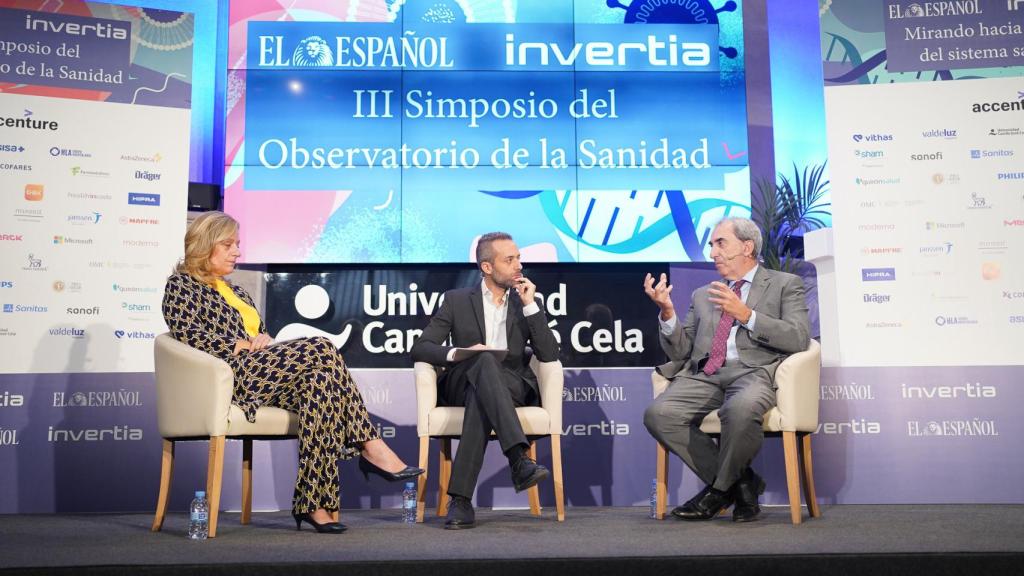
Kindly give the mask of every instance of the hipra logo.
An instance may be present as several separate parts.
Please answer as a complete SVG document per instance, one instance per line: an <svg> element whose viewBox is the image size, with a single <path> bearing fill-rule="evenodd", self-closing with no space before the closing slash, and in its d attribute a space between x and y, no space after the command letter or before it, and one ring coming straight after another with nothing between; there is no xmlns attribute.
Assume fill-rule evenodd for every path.
<svg viewBox="0 0 1024 576"><path fill-rule="evenodd" d="M873 159L882 158L885 156L885 152L882 150L862 150L858 149L854 151L855 157L862 158L868 158Z"/></svg>
<svg viewBox="0 0 1024 576"><path fill-rule="evenodd" d="M21 118L4 117L0 116L0 128L12 128L38 130L45 130L56 131L59 127L57 121L41 120L33 118L34 113L28 109L24 109Z"/></svg>
<svg viewBox="0 0 1024 576"><path fill-rule="evenodd" d="M929 221L924 223L927 231L940 230L945 230L966 229L966 222L939 222Z"/></svg>
<svg viewBox="0 0 1024 576"><path fill-rule="evenodd" d="M896 277L894 268L864 268L862 271L862 281L895 281Z"/></svg>
<svg viewBox="0 0 1024 576"><path fill-rule="evenodd" d="M102 217L102 214L98 212L93 212L86 214L73 214L67 216L67 222L73 225L79 225L98 224Z"/></svg>
<svg viewBox="0 0 1024 576"><path fill-rule="evenodd" d="M136 170L134 174L135 179L139 180L143 180L151 182L160 180L162 174L143 170Z"/></svg>
<svg viewBox="0 0 1024 576"><path fill-rule="evenodd" d="M28 201L41 201L44 197L44 186L41 184L26 184L24 190L24 199Z"/></svg>
<svg viewBox="0 0 1024 576"><path fill-rule="evenodd" d="M142 407L140 392L136 390L119 389L115 391L74 392L70 394L63 392L54 392L53 397L53 407Z"/></svg>
<svg viewBox="0 0 1024 576"><path fill-rule="evenodd" d="M118 329L113 332L116 339L134 339L151 340L155 339L155 333L136 330L122 330Z"/></svg>
<svg viewBox="0 0 1024 576"><path fill-rule="evenodd" d="M1014 156L1014 151L1007 149L996 149L992 150L972 149L970 153L972 159L976 159L1000 157L1010 157Z"/></svg>
<svg viewBox="0 0 1024 576"><path fill-rule="evenodd" d="M130 33L130 23L108 20L95 20L94 23L85 24L60 20L49 17L40 17L40 13L31 13L25 15L25 30L41 32L103 39L126 40Z"/></svg>
<svg viewBox="0 0 1024 576"><path fill-rule="evenodd" d="M869 421L862 419L853 419L848 422L822 422L818 424L815 432L828 435L843 435L847 434L858 435L873 435L881 433L881 426L879 422Z"/></svg>
<svg viewBox="0 0 1024 576"><path fill-rule="evenodd" d="M941 327L950 326L975 325L979 323L976 319L966 316L944 316L940 315L935 317L934 321L936 325Z"/></svg>
<svg viewBox="0 0 1024 576"><path fill-rule="evenodd" d="M921 399L925 400L932 399L988 399L997 397L997 388L993 386L967 382L961 386L909 386L905 383L901 384L901 395L903 399Z"/></svg>
<svg viewBox="0 0 1024 576"><path fill-rule="evenodd" d="M569 388L563 388L562 396L564 402L625 402L627 399L624 386L618 386L603 385L599 386L580 386Z"/></svg>
<svg viewBox="0 0 1024 576"><path fill-rule="evenodd" d="M110 428L90 429L63 429L49 426L47 440L52 443L71 442L93 442L110 440L111 441L139 441L143 439L143 430L124 425Z"/></svg>
<svg viewBox="0 0 1024 576"><path fill-rule="evenodd" d="M160 206L160 194L129 192L128 197L128 204L132 205L155 206Z"/></svg>
<svg viewBox="0 0 1024 576"><path fill-rule="evenodd" d="M613 420L607 421L602 420L598 423L588 424L573 424L567 425L563 431L563 435L582 436L626 436L630 434L630 429L628 424L622 423L617 423Z"/></svg>
<svg viewBox="0 0 1024 576"><path fill-rule="evenodd" d="M909 158L913 161L926 161L943 160L943 154L940 150L939 152L924 153L916 154L911 154Z"/></svg>
<svg viewBox="0 0 1024 576"><path fill-rule="evenodd" d="M940 128L938 129L927 130L922 132L922 137L924 138L957 139L957 129Z"/></svg>
<svg viewBox="0 0 1024 576"><path fill-rule="evenodd" d="M858 134L852 134L852 138L855 142L859 143L863 141L870 142L886 142L891 141L895 138L890 134Z"/></svg>
<svg viewBox="0 0 1024 576"><path fill-rule="evenodd" d="M999 436L994 420L983 420L976 418L970 420L963 420L915 421L907 421L908 436L914 437L927 436Z"/></svg>
<svg viewBox="0 0 1024 576"><path fill-rule="evenodd" d="M133 153L129 154L123 154L119 157L121 161L139 162L158 163L162 160L162 156L159 152L152 155L141 155Z"/></svg>
<svg viewBox="0 0 1024 576"><path fill-rule="evenodd" d="M23 241L23 234L14 234L0 233L0 241L9 242L19 242Z"/></svg>
<svg viewBox="0 0 1024 576"><path fill-rule="evenodd" d="M901 183L901 179L899 177L877 178L861 178L859 177L855 179L855 183L861 186L890 185L897 185Z"/></svg>
<svg viewBox="0 0 1024 576"><path fill-rule="evenodd" d="M891 302L891 295L887 294L873 293L864 293L863 296L863 301L866 303L870 303L885 304Z"/></svg>
<svg viewBox="0 0 1024 576"><path fill-rule="evenodd" d="M0 144L0 152L20 153L24 152L25 148L23 146L11 144Z"/></svg>
<svg viewBox="0 0 1024 576"><path fill-rule="evenodd" d="M3 306L3 313L46 313L48 310L47 306L14 304L5 303Z"/></svg>
<svg viewBox="0 0 1024 576"><path fill-rule="evenodd" d="M58 157L92 158L92 153L79 149L74 149L62 148L54 146L50 148L49 152L51 156Z"/></svg>
<svg viewBox="0 0 1024 576"><path fill-rule="evenodd" d="M48 330L50 336L61 337L65 337L75 339L80 339L84 338L86 334L86 330L82 328L72 327L55 327Z"/></svg>
<svg viewBox="0 0 1024 576"><path fill-rule="evenodd" d="M947 255L951 253L953 245L950 241L940 245L931 245L921 246L919 249L919 255L926 256L932 256Z"/></svg>
<svg viewBox="0 0 1024 576"><path fill-rule="evenodd" d="M53 235L53 245L91 245L94 243L94 239L90 238L78 238L60 235Z"/></svg>
<svg viewBox="0 0 1024 576"><path fill-rule="evenodd" d="M997 181L1010 180L1024 180L1024 172L1001 172L997 174Z"/></svg>
<svg viewBox="0 0 1024 576"><path fill-rule="evenodd" d="M300 41L293 52L291 62L295 66L307 67L316 66L331 66L334 62L334 55L329 45L322 37L314 35L307 37ZM261 37L261 48L263 40L266 37Z"/></svg>

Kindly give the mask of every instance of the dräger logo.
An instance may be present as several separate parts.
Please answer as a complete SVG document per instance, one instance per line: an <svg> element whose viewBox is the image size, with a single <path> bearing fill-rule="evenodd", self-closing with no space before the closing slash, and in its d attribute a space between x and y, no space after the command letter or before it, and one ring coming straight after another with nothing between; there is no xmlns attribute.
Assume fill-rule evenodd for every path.
<svg viewBox="0 0 1024 576"><path fill-rule="evenodd" d="M891 302L891 295L887 294L871 293L864 293L863 296L863 301L866 303L872 303L883 304Z"/></svg>
<svg viewBox="0 0 1024 576"><path fill-rule="evenodd" d="M630 434L630 429L628 424L622 423L617 423L613 420L609 421L602 421L598 423L590 424L573 424L567 425L563 431L563 435L582 436L624 436Z"/></svg>
<svg viewBox="0 0 1024 576"><path fill-rule="evenodd" d="M884 142L891 141L895 138L890 134L853 134L852 139L856 142L866 141L869 142Z"/></svg>
<svg viewBox="0 0 1024 576"><path fill-rule="evenodd" d="M139 441L143 439L143 430L124 425L109 428L93 429L63 429L49 426L47 440L52 443L69 442L93 442L110 440L115 441Z"/></svg>
<svg viewBox="0 0 1024 576"><path fill-rule="evenodd" d="M946 420L922 422L918 421L908 421L908 436L914 437L925 436L999 436L994 420L983 420L976 418L971 420Z"/></svg>
<svg viewBox="0 0 1024 576"><path fill-rule="evenodd" d="M901 396L905 399L957 399L961 398L972 399L983 399L994 398L998 395L996 387L967 382L962 386L909 386L905 383L901 384Z"/></svg>
<svg viewBox="0 0 1024 576"><path fill-rule="evenodd" d="M862 270L862 281L894 281L896 277L894 268L866 268Z"/></svg>
<svg viewBox="0 0 1024 576"><path fill-rule="evenodd" d="M853 419L848 422L822 422L818 424L816 432L828 435L843 435L847 434L858 435L872 435L881 433L881 426L879 422L868 421L864 419Z"/></svg>
<svg viewBox="0 0 1024 576"><path fill-rule="evenodd" d="M137 170L134 175L135 179L141 180L150 181L150 182L159 180L161 177L160 173L151 172L147 171Z"/></svg>

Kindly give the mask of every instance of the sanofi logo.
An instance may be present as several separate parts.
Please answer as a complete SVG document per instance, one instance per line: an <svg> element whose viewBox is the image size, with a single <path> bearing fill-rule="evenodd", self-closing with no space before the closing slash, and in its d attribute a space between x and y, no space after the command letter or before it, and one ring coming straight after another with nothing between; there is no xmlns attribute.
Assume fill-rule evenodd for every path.
<svg viewBox="0 0 1024 576"><path fill-rule="evenodd" d="M136 205L155 206L160 206L160 195L151 193L142 193L130 192L128 198L128 204Z"/></svg>

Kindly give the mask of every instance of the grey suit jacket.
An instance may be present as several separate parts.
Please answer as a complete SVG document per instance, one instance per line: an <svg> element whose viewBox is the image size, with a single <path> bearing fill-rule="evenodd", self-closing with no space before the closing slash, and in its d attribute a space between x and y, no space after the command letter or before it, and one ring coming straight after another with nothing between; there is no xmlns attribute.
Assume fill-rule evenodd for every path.
<svg viewBox="0 0 1024 576"><path fill-rule="evenodd" d="M806 350L809 343L809 322L803 282L798 276L758 266L745 304L757 313L753 331L740 327L735 338L740 363L746 367L764 367L772 377L779 363L790 354ZM708 299L708 285L696 289L692 294L690 306L683 322L677 322L671 336L660 335L661 346L671 361L656 368L659 373L670 379L682 373L695 373L701 360L709 355L713 336L722 314Z"/></svg>

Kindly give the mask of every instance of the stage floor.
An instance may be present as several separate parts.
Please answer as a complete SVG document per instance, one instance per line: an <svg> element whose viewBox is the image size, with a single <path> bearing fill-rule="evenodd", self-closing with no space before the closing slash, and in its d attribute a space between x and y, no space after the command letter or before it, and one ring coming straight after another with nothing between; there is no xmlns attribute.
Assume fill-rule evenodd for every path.
<svg viewBox="0 0 1024 576"><path fill-rule="evenodd" d="M400 510L354 510L341 513L349 532L339 536L314 534L307 526L298 533L288 512L255 513L251 525L241 527L237 513L221 513L218 538L197 543L186 539L187 519L184 513L169 514L162 533L150 533L151 514L57 516L49 515L0 515L0 568L95 566L102 567L212 565L277 565L319 563L388 562L419 561L493 561L505 559L592 559L719 557L749 556L975 554L1020 558L1024 550L1024 505L849 505L823 507L823 517L791 525L788 507L767 507L760 522L734 525L729 516L701 523L648 519L646 508L569 508L564 523L557 523L550 508L538 519L525 510L478 510L476 529L445 532L442 520L429 513L425 524L402 525Z"/></svg>

